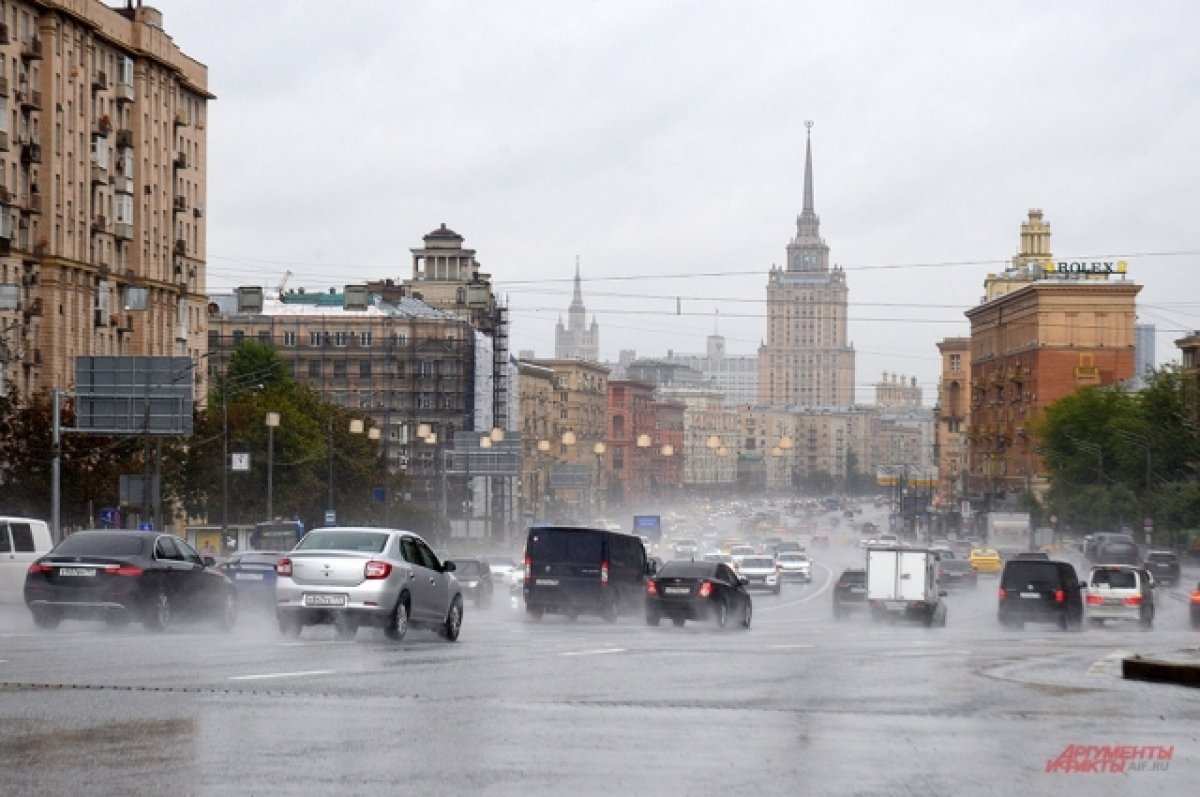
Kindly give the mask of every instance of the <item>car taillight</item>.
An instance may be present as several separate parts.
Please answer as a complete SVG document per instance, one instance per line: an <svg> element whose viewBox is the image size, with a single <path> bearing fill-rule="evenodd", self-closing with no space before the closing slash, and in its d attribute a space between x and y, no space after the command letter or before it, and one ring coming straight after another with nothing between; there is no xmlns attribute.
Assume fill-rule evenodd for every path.
<svg viewBox="0 0 1200 797"><path fill-rule="evenodd" d="M1196 604L1200 604L1200 590L1191 592L1190 597L1190 602Z"/></svg>
<svg viewBox="0 0 1200 797"><path fill-rule="evenodd" d="M1105 602L1102 596L1096 595L1087 595L1087 605L1101 605Z"/></svg>
<svg viewBox="0 0 1200 797"><path fill-rule="evenodd" d="M1002 588L998 590L998 597L1001 601L1005 600L1006 596L1006 590Z"/></svg>
<svg viewBox="0 0 1200 797"><path fill-rule="evenodd" d="M609 583L609 563L606 561L602 561L600 571L600 582L602 587L607 587Z"/></svg>
<svg viewBox="0 0 1200 797"><path fill-rule="evenodd" d="M293 572L293 562L288 558L282 558L276 562L275 569L278 576L291 576Z"/></svg>
<svg viewBox="0 0 1200 797"><path fill-rule="evenodd" d="M527 555L524 561L524 581L527 586L531 579L532 567L532 563L530 558Z"/></svg>
<svg viewBox="0 0 1200 797"><path fill-rule="evenodd" d="M1132 596L1128 596L1123 599L1123 604L1129 606L1140 606L1142 602L1142 595L1134 595Z"/></svg>
<svg viewBox="0 0 1200 797"><path fill-rule="evenodd" d="M646 583L646 591L648 595L657 596L658 594L658 589L656 583L652 580L648 580Z"/></svg>
<svg viewBox="0 0 1200 797"><path fill-rule="evenodd" d="M698 592L699 597L707 597L712 594L713 586L711 582L707 581L703 581L700 585Z"/></svg>
<svg viewBox="0 0 1200 797"><path fill-rule="evenodd" d="M106 574L111 575L133 577L137 577L143 575L143 570L139 567L128 565L117 566L113 565L105 567Z"/></svg>
<svg viewBox="0 0 1200 797"><path fill-rule="evenodd" d="M374 560L369 560L364 567L364 577L367 579L384 579L388 577L392 570L392 566L389 562Z"/></svg>
<svg viewBox="0 0 1200 797"><path fill-rule="evenodd" d="M782 565L777 563L775 567L775 569L776 573L780 573L784 570Z"/></svg>
<svg viewBox="0 0 1200 797"><path fill-rule="evenodd" d="M1054 591L1054 596L1055 602L1060 603L1065 602L1065 594L1064 590L1059 589Z"/></svg>
<svg viewBox="0 0 1200 797"><path fill-rule="evenodd" d="M53 567L39 562L34 562L29 567L27 572L33 574L48 574L53 571Z"/></svg>

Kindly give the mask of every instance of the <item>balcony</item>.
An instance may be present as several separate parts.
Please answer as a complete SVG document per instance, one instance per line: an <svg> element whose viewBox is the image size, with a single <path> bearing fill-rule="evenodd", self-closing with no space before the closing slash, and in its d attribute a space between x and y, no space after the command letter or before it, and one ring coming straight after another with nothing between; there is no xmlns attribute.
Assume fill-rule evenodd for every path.
<svg viewBox="0 0 1200 797"><path fill-rule="evenodd" d="M185 239L179 238L175 242L173 253L178 256L187 256L187 245Z"/></svg>
<svg viewBox="0 0 1200 797"><path fill-rule="evenodd" d="M133 194L133 179L125 175L117 174L112 179L112 184L116 192L124 194Z"/></svg>
<svg viewBox="0 0 1200 797"><path fill-rule="evenodd" d="M42 40L40 35L35 34L27 41L22 42L21 47L21 58L24 60L41 60L43 51Z"/></svg>
<svg viewBox="0 0 1200 797"><path fill-rule="evenodd" d="M118 82L115 87L115 98L118 103L128 103L134 101L134 88L132 84Z"/></svg>
<svg viewBox="0 0 1200 797"><path fill-rule="evenodd" d="M7 76L0 75L0 94L7 97L9 94L9 84Z"/></svg>
<svg viewBox="0 0 1200 797"><path fill-rule="evenodd" d="M106 167L98 164L93 163L91 167L91 184L106 184L108 181L108 173Z"/></svg>
<svg viewBox="0 0 1200 797"><path fill-rule="evenodd" d="M0 129L0 151L6 152L10 150L9 143L9 139L8 132Z"/></svg>
<svg viewBox="0 0 1200 797"><path fill-rule="evenodd" d="M96 131L96 135L106 137L112 132L113 126L110 116L104 115L97 120Z"/></svg>
<svg viewBox="0 0 1200 797"><path fill-rule="evenodd" d="M131 129L118 129L116 136L116 146L119 148L133 148L133 134Z"/></svg>
<svg viewBox="0 0 1200 797"><path fill-rule="evenodd" d="M173 162L173 167L176 169L186 169L188 165L186 152L178 152Z"/></svg>
<svg viewBox="0 0 1200 797"><path fill-rule="evenodd" d="M41 149L40 144L34 143L30 143L22 146L21 155L21 161L26 164L37 163L41 163Z"/></svg>
<svg viewBox="0 0 1200 797"><path fill-rule="evenodd" d="M177 127L188 126L189 123L186 114L182 112L176 112L174 115L174 126Z"/></svg>
<svg viewBox="0 0 1200 797"><path fill-rule="evenodd" d="M10 43L10 38L8 25L5 23L0 23L0 45L6 45Z"/></svg>
<svg viewBox="0 0 1200 797"><path fill-rule="evenodd" d="M93 90L98 91L108 90L108 80L107 73L103 70L97 70L93 76L91 85Z"/></svg>
<svg viewBox="0 0 1200 797"><path fill-rule="evenodd" d="M187 211L188 207L186 197L181 195L179 195L174 197L173 210L177 213L182 213Z"/></svg>
<svg viewBox="0 0 1200 797"><path fill-rule="evenodd" d="M119 221L114 224L114 233L117 239L124 240L131 240L133 231L132 224L128 222L121 222Z"/></svg>
<svg viewBox="0 0 1200 797"><path fill-rule="evenodd" d="M107 217L103 214L97 214L93 220L92 229L98 232L107 232L108 222Z"/></svg>

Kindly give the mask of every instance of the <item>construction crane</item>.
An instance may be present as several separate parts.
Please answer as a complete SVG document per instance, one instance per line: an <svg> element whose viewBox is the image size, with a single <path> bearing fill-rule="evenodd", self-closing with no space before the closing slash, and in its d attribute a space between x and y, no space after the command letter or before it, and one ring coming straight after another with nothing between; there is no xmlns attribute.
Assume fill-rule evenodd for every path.
<svg viewBox="0 0 1200 797"><path fill-rule="evenodd" d="M289 279L293 276L292 270L286 270L277 286L277 294L281 299Z"/></svg>

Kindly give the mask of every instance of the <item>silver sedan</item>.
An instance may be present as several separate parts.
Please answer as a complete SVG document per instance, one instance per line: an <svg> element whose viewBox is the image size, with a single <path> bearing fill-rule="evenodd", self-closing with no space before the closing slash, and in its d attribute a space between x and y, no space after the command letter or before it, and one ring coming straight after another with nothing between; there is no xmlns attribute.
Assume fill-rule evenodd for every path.
<svg viewBox="0 0 1200 797"><path fill-rule="evenodd" d="M422 537L407 531L378 528L325 528L312 530L276 564L276 615L281 633L296 637L305 625L334 624L340 638L351 639L362 625L382 627L389 638L399 642L411 627L433 629L450 641L458 639L463 615L463 600L452 562L441 563Z"/></svg>

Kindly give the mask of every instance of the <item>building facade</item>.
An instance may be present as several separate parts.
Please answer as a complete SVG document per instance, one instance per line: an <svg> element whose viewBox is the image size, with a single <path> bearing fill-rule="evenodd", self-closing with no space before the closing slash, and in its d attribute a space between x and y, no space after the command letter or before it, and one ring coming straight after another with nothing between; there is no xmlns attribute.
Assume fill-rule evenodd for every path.
<svg viewBox="0 0 1200 797"><path fill-rule="evenodd" d="M182 52L166 32L160 11L140 4L115 10L96 0L52 2L6 2L0 8L0 380L20 397L73 384L75 357L93 355L203 356L206 342L206 203L208 68ZM194 389L200 397L207 389L201 374Z"/></svg>
<svg viewBox="0 0 1200 797"><path fill-rule="evenodd" d="M951 337L939 341L937 345L941 356L941 365L937 405L935 409L936 425L935 444L938 485L937 489L938 505L947 512L957 512L966 487L965 478L967 457L965 432L970 425L970 339L962 337Z"/></svg>
<svg viewBox="0 0 1200 797"><path fill-rule="evenodd" d="M554 391L549 438L538 438L536 446L540 456L550 467L548 502L544 512L549 519L584 521L605 511L607 438L608 369L596 363L573 359L567 360L548 359L529 361L533 365L549 369L554 375Z"/></svg>
<svg viewBox="0 0 1200 797"><path fill-rule="evenodd" d="M589 327L586 317L587 313L582 298L581 279L578 261L574 279L574 290L573 299L568 310L568 323L564 326L560 317L555 330L555 359L579 359L591 362L599 362L599 327L594 317Z"/></svg>
<svg viewBox="0 0 1200 797"><path fill-rule="evenodd" d="M970 345L971 394L969 440L969 476L971 493L988 505L1020 491L1041 492L1046 486L1044 467L1037 452L1031 423L1047 406L1083 387L1115 384L1134 376L1135 298L1142 287L1128 280L1124 261L1055 261L1051 254L1049 225L1043 221L1041 210L1032 210L1022 229L1022 248L1008 270L985 280L985 302L965 313L971 324Z"/></svg>
<svg viewBox="0 0 1200 797"><path fill-rule="evenodd" d="M767 286L767 339L758 352L758 403L768 406L847 407L854 403L854 349L848 344L847 331L848 289L844 270L829 265L829 248L820 235L820 221L814 209L811 145L811 126L806 144L803 210L797 220L797 233L787 247L787 263L785 268L772 267Z"/></svg>

